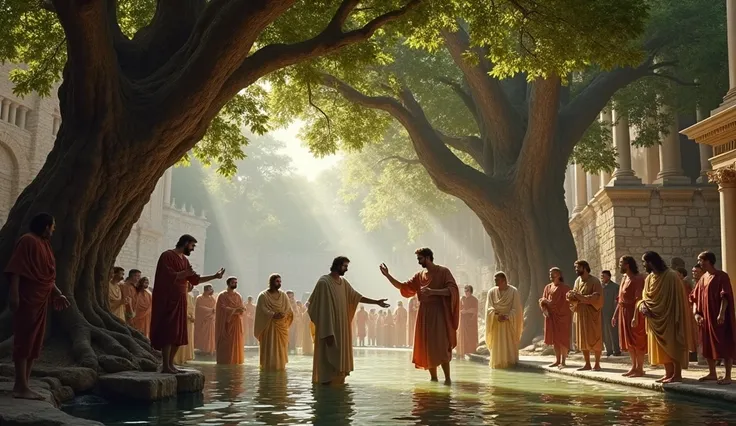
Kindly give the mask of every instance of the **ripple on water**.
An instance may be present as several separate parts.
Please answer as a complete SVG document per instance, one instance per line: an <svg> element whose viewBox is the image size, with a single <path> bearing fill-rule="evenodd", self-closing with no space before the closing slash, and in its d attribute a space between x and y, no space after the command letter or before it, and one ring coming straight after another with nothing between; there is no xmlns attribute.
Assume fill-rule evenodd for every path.
<svg viewBox="0 0 736 426"><path fill-rule="evenodd" d="M217 366L211 363L194 364L208 377L202 397L184 397L147 406L82 405L65 407L70 414L97 420L109 425L154 424L177 425L283 425L306 424L329 425L507 425L593 425L692 424L728 424L733 415L728 406L701 400L693 400L636 389L545 375L528 371L499 371L469 362L452 363L454 382L452 386L428 382L426 373L411 367L407 354L399 352L359 352L356 356L356 370L343 388L313 387L311 383L311 357L293 357L287 372L259 374L256 357L248 357L244 366Z"/></svg>

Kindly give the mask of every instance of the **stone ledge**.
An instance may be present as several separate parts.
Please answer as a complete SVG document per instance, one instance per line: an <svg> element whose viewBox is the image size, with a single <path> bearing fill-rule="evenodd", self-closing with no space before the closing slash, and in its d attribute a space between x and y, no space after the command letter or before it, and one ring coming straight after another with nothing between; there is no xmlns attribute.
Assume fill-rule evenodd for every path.
<svg viewBox="0 0 736 426"><path fill-rule="evenodd" d="M602 362L603 371L599 372L589 371L576 371L578 365L571 366L563 370L547 367L552 357L547 358L530 356L522 356L517 367L544 371L549 374L572 377L579 379L632 387L661 392L671 392L689 396L731 402L736 402L736 387L730 386L721 386L712 382L708 383L697 382L695 379L686 377L682 383L663 384L654 382L660 375L649 374L642 378L625 378L620 375L626 371L628 366L621 368L611 363ZM473 354L469 356L472 361L489 364L489 356Z"/></svg>
<svg viewBox="0 0 736 426"><path fill-rule="evenodd" d="M100 376L98 384L98 391L100 395L108 399L117 400L154 401L169 398L181 393L199 392L203 390L205 378L203 374L196 370L183 370L183 373L175 375L152 372L129 371Z"/></svg>
<svg viewBox="0 0 736 426"><path fill-rule="evenodd" d="M58 379L62 385L71 387L77 393L87 391L93 388L97 380L97 373L93 370L89 368L79 367L54 367L37 364L33 366L32 377L50 377ZM14 377L14 366L11 364L0 364L0 376Z"/></svg>

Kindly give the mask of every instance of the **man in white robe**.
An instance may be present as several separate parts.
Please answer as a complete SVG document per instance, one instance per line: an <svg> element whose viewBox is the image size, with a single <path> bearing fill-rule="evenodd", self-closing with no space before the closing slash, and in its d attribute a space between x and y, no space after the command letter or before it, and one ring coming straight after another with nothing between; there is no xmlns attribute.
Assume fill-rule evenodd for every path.
<svg viewBox="0 0 736 426"><path fill-rule="evenodd" d="M490 368L498 369L511 367L517 364L519 356L519 345L523 328L523 309L518 290L514 287L509 285L505 273L498 271L495 275L496 286L488 292L486 308L486 344L490 353Z"/></svg>

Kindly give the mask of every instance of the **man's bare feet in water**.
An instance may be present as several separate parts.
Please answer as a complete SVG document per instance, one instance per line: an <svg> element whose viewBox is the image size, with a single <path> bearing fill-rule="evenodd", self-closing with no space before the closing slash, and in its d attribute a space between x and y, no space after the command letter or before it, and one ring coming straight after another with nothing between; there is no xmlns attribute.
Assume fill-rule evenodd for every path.
<svg viewBox="0 0 736 426"><path fill-rule="evenodd" d="M35 400L45 400L45 397L29 388L24 389L14 389L12 394L14 398L18 399Z"/></svg>

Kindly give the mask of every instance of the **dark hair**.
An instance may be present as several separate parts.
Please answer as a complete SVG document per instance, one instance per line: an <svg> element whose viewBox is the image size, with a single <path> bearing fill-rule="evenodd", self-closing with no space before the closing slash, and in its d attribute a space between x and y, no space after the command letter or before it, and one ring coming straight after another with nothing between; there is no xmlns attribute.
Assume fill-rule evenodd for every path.
<svg viewBox="0 0 736 426"><path fill-rule="evenodd" d="M344 263L349 263L350 261L347 257L343 256L339 256L335 258L334 257L332 264L330 268L330 272L336 272L340 271L341 268Z"/></svg>
<svg viewBox="0 0 736 426"><path fill-rule="evenodd" d="M431 249L427 247L423 247L416 250L415 251L415 255L420 256L422 256L428 258L432 261L434 260L433 253Z"/></svg>
<svg viewBox="0 0 736 426"><path fill-rule="evenodd" d="M666 263L658 253L653 251L647 251L643 256L643 261L646 262L651 263L654 268L655 272L664 272L668 268Z"/></svg>
<svg viewBox="0 0 736 426"><path fill-rule="evenodd" d="M474 289L473 289L472 285L466 285L465 287L464 285L464 290L468 291L471 294L473 294Z"/></svg>
<svg viewBox="0 0 736 426"><path fill-rule="evenodd" d="M206 284L203 288L204 291L211 290L213 289L213 286L210 284Z"/></svg>
<svg viewBox="0 0 736 426"><path fill-rule="evenodd" d="M141 271L137 269L131 269L130 271L129 269L128 276L129 278L133 276L133 275L137 273L141 273Z"/></svg>
<svg viewBox="0 0 736 426"><path fill-rule="evenodd" d="M575 263L575 265L579 265L580 266L589 273L592 271L588 262L584 260L576 260Z"/></svg>
<svg viewBox="0 0 736 426"><path fill-rule="evenodd" d="M114 266L112 270L114 274L115 273L124 272L124 268L118 266Z"/></svg>
<svg viewBox="0 0 736 426"><path fill-rule="evenodd" d="M632 273L637 274L639 273L639 270L638 265L634 257L630 256L622 256L621 258L621 262L624 263L628 264L629 268Z"/></svg>
<svg viewBox="0 0 736 426"><path fill-rule="evenodd" d="M54 217L47 213L37 213L31 220L29 226L29 230L33 233L39 236L43 235L44 231L50 226L54 223Z"/></svg>
<svg viewBox="0 0 736 426"><path fill-rule="evenodd" d="M141 277L135 285L138 290L142 290L143 284L145 282L149 282L149 286L150 285L150 281L149 278L144 276L145 277Z"/></svg>
<svg viewBox="0 0 736 426"><path fill-rule="evenodd" d="M237 280L237 277L235 276L231 276L226 279L226 284L228 284L229 285L232 280Z"/></svg>
<svg viewBox="0 0 736 426"><path fill-rule="evenodd" d="M683 277L684 278L688 276L688 272L685 268L681 267L677 267L676 270L676 271L680 273Z"/></svg>
<svg viewBox="0 0 736 426"><path fill-rule="evenodd" d="M189 244L190 243L196 243L198 242L196 238L191 235L187 234L183 234L179 239L175 247L177 248L181 248Z"/></svg>
<svg viewBox="0 0 736 426"><path fill-rule="evenodd" d="M277 279L282 277L279 274L275 273L274 273L270 275L268 280L269 284L269 286L272 286L276 280Z"/></svg>
<svg viewBox="0 0 736 426"><path fill-rule="evenodd" d="M564 282L564 278L563 273L561 269L557 267L552 267L551 269L550 267L550 272L558 272L559 274L559 278L560 282Z"/></svg>
<svg viewBox="0 0 736 426"><path fill-rule="evenodd" d="M508 281L508 279L505 273L501 271L499 271L494 274L494 278L501 277Z"/></svg>
<svg viewBox="0 0 736 426"><path fill-rule="evenodd" d="M704 251L698 255L698 259L708 260L710 264L711 262L711 265L715 265L717 260L716 255L712 252L708 251Z"/></svg>
<svg viewBox="0 0 736 426"><path fill-rule="evenodd" d="M685 261L681 258L677 257L673 257L675 258L672 258L671 263L673 269L676 269L680 267L684 267L685 265Z"/></svg>
<svg viewBox="0 0 736 426"><path fill-rule="evenodd" d="M610 271L608 270L603 270L601 273L601 274L606 275L610 278L612 276Z"/></svg>

